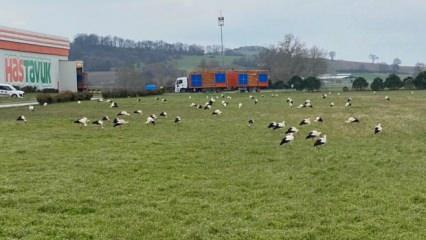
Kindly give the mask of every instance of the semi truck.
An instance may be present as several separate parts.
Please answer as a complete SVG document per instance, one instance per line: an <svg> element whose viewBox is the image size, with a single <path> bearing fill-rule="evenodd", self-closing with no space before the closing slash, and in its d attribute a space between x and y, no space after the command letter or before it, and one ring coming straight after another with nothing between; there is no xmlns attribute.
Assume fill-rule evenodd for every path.
<svg viewBox="0 0 426 240"><path fill-rule="evenodd" d="M206 70L204 71L197 71L191 72L188 76L177 78L175 84L175 92L190 92L213 91L236 90L254 91L266 88L269 86L269 72L264 70Z"/></svg>

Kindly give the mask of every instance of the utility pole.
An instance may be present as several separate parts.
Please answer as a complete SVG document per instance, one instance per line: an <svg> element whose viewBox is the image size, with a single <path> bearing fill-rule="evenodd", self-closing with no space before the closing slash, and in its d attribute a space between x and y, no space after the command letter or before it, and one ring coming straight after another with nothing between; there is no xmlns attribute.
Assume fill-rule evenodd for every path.
<svg viewBox="0 0 426 240"><path fill-rule="evenodd" d="M219 17L218 18L218 26L220 27L221 39L221 48L222 64L222 68L225 68L224 53L223 35L224 20L225 20L222 14L222 12L221 12Z"/></svg>

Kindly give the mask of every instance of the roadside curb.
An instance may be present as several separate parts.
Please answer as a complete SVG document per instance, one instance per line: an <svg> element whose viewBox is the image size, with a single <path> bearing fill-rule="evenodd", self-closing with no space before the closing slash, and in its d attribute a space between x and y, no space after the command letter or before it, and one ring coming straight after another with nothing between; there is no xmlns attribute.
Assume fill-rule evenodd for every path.
<svg viewBox="0 0 426 240"><path fill-rule="evenodd" d="M40 103L36 102L27 102L23 103L16 103L4 104L0 104L0 109L2 108L6 108L23 107L33 105L37 105Z"/></svg>

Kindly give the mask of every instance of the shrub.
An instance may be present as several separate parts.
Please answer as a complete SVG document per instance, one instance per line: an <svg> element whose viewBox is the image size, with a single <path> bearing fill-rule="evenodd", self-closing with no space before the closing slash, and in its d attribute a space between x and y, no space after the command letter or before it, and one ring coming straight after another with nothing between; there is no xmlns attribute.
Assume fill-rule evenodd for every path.
<svg viewBox="0 0 426 240"><path fill-rule="evenodd" d="M285 81L280 80L276 82L275 82L272 84L270 84L270 88L273 89L283 89L287 88L287 85L283 82Z"/></svg>
<svg viewBox="0 0 426 240"><path fill-rule="evenodd" d="M414 89L415 87L414 83L414 79L411 77L407 77L403 80L404 88L407 89Z"/></svg>
<svg viewBox="0 0 426 240"><path fill-rule="evenodd" d="M37 101L41 104L48 103L48 104L66 102L82 100L90 100L93 96L93 94L88 92L82 92L74 93L69 91L65 91L58 94L44 93L39 94L37 97Z"/></svg>
<svg viewBox="0 0 426 240"><path fill-rule="evenodd" d="M102 92L102 97L105 98L119 98L134 97L138 97L156 95L160 95L164 93L164 89L162 88L159 89L154 91L152 91L140 90L142 91L132 90L118 89L110 91L106 91Z"/></svg>
<svg viewBox="0 0 426 240"><path fill-rule="evenodd" d="M359 77L357 78L356 78L352 85L352 88L358 90L365 90L368 86L369 85L366 79L362 78L363 77Z"/></svg>
<svg viewBox="0 0 426 240"><path fill-rule="evenodd" d="M399 77L399 76L395 74L392 74L388 76L385 82L385 87L386 87L391 90L395 90L400 89L403 85L403 83Z"/></svg>
<svg viewBox="0 0 426 240"><path fill-rule="evenodd" d="M56 89L50 88L46 88L41 91L43 93L58 93L58 90Z"/></svg>
<svg viewBox="0 0 426 240"><path fill-rule="evenodd" d="M379 78L375 78L371 84L370 88L374 91L377 91L384 90L385 86L383 81L382 79L378 77Z"/></svg>
<svg viewBox="0 0 426 240"><path fill-rule="evenodd" d="M38 94L36 98L38 103L42 105L42 104L46 103L51 104L53 101L52 95L50 94L44 93L40 93L42 94Z"/></svg>
<svg viewBox="0 0 426 240"><path fill-rule="evenodd" d="M303 84L304 88L310 91L319 90L321 86L321 81L315 77L307 77L309 78L305 79Z"/></svg>
<svg viewBox="0 0 426 240"><path fill-rule="evenodd" d="M35 86L27 86L23 87L20 89L26 93L33 93L38 92L38 88Z"/></svg>
<svg viewBox="0 0 426 240"><path fill-rule="evenodd" d="M292 88L296 89L297 90L303 90L304 87L303 80L302 78L296 75L297 76L293 76L288 82L288 85Z"/></svg>
<svg viewBox="0 0 426 240"><path fill-rule="evenodd" d="M414 86L418 89L426 89L426 71L419 73L415 79L414 82Z"/></svg>
<svg viewBox="0 0 426 240"><path fill-rule="evenodd" d="M343 93L344 92L348 92L349 90L350 89L346 86L342 88Z"/></svg>

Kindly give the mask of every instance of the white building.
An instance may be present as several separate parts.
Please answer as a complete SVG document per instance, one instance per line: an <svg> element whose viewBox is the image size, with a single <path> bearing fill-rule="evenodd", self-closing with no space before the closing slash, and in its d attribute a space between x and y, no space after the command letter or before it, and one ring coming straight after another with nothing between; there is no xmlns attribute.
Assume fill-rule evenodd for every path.
<svg viewBox="0 0 426 240"><path fill-rule="evenodd" d="M49 88L57 89L60 91L77 91L77 69L82 67L82 62L76 62L68 61L70 46L69 40L67 38L4 27L0 26L0 83L8 83L19 87L30 86L34 86L40 89Z"/></svg>

